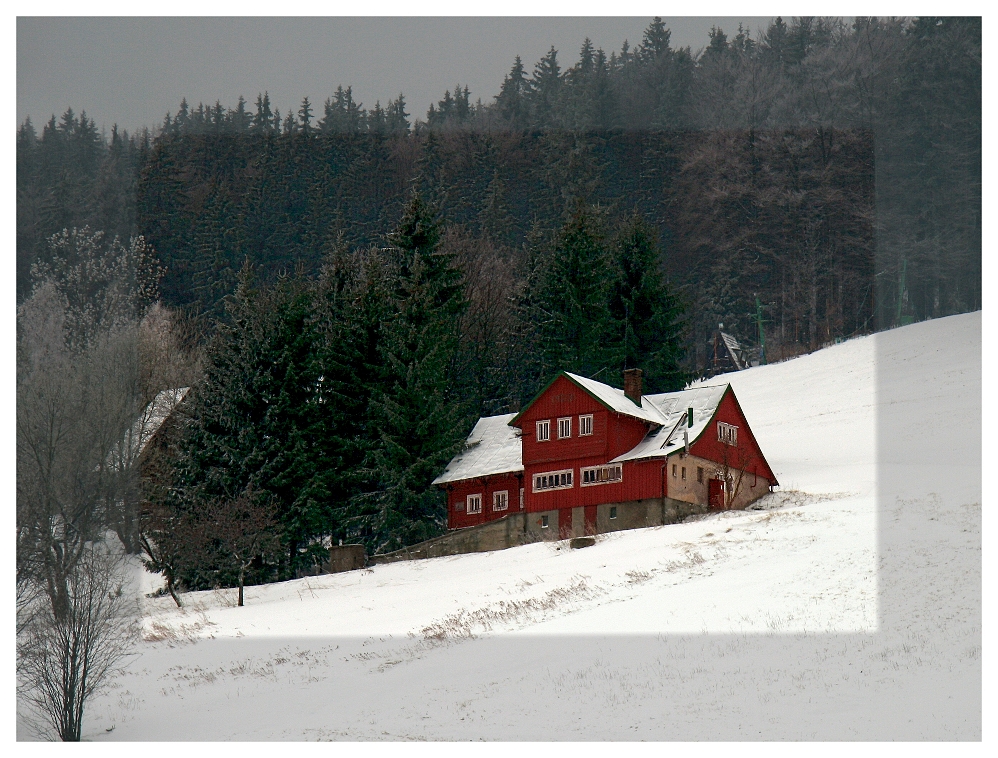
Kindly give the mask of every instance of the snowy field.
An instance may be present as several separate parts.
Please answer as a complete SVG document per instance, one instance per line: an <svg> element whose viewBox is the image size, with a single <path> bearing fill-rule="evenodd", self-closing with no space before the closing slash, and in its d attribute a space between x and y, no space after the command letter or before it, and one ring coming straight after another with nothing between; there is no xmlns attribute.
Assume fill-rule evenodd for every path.
<svg viewBox="0 0 998 758"><path fill-rule="evenodd" d="M410 562L247 589L245 608L235 608L235 590L186 594L181 610L168 598L144 599L144 640L126 672L86 709L84 739L95 741L146 740L979 740L981 736L981 317L980 312L918 324L845 343L784 363L727 375L782 488L758 503L764 510L722 513L691 522L602 536L594 547L570 552L565 542L537 544L491 553ZM19 738L31 737L19 722Z"/></svg>

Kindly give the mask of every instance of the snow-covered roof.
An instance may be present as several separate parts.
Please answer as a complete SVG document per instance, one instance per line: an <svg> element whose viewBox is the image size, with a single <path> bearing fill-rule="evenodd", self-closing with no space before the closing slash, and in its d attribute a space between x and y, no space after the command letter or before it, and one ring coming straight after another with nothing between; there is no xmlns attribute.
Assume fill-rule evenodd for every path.
<svg viewBox="0 0 998 758"><path fill-rule="evenodd" d="M654 407L664 420L663 427L652 431L633 449L615 458L612 462L617 462L667 456L684 447L684 432L687 432L691 445L707 427L729 384L698 387L677 392L645 396L642 400ZM693 427L687 427L687 410L693 407Z"/></svg>
<svg viewBox="0 0 998 758"><path fill-rule="evenodd" d="M741 347L735 337L722 331L720 335L727 348L736 368L740 370L745 368Z"/></svg>
<svg viewBox="0 0 998 758"><path fill-rule="evenodd" d="M432 484L438 484L505 473L511 473L523 470L519 429L508 425L516 414L511 413L479 419L465 443L464 449L453 458L443 473L434 480Z"/></svg>
<svg viewBox="0 0 998 758"><path fill-rule="evenodd" d="M150 441L179 403L184 399L190 387L162 390L149 404L148 404L123 437L118 447L112 454L119 467L126 467L136 461Z"/></svg>
<svg viewBox="0 0 998 758"><path fill-rule="evenodd" d="M643 396L640 408L621 391L596 381L571 374L566 375L614 411L651 422L656 425L637 446L611 461L616 462L667 456L683 448L685 430L691 445L707 426L729 385L703 386L676 392ZM464 449L455 456L442 474L432 482L437 485L457 481L523 471L520 430L509 425L518 414L510 414L480 418L465 443ZM693 427L687 428L687 410L691 406L695 410Z"/></svg>
<svg viewBox="0 0 998 758"><path fill-rule="evenodd" d="M667 419L663 416L656 406L650 403L648 396L643 396L641 405L639 406L626 396L623 391L597 381L566 372L565 373L569 378L615 412L634 417L658 425L667 424Z"/></svg>

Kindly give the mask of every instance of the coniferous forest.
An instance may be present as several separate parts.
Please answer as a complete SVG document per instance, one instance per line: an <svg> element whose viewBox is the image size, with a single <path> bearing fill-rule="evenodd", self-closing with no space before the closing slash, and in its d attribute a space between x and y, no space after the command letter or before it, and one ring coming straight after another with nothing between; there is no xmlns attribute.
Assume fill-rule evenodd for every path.
<svg viewBox="0 0 998 758"><path fill-rule="evenodd" d="M674 390L709 370L711 339L719 323L749 346L765 340L769 360L800 354L844 337L981 308L981 19L946 18L778 19L754 39L743 30L713 30L700 51L672 47L669 29L656 17L636 44L608 53L584 41L575 59L553 49L532 66L516 57L498 93L474 93L456 83L423 117L408 113L404 93L384 105L358 103L350 86L282 115L264 91L232 104L171 104L163 123L135 134L100 132L85 112L67 111L38 128L27 120L17 132L17 291L20 304L40 293L44 276L66 262L64 230L102 231L104 241L141 237L162 268L156 308L169 310L182 370L157 372L145 396L183 381L192 385L175 449L118 525L127 543L176 583L194 587L300 573L320 563L329 540L363 541L371 552L390 550L439 534L446 522L442 497L429 484L459 447L478 416L516 411L560 369L616 383L623 367L642 367L648 392ZM276 538L253 548L253 563L239 566L197 540L231 506Z"/></svg>

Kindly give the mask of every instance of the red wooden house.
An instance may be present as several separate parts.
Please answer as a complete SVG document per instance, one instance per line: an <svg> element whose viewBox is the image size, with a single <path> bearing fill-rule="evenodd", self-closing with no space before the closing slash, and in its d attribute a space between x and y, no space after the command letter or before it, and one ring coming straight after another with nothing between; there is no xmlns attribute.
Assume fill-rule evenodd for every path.
<svg viewBox="0 0 998 758"><path fill-rule="evenodd" d="M525 514L525 530L539 537L565 537L674 522L691 513L715 509L743 508L778 484L752 433L730 385L705 386L672 393L641 395L641 370L626 370L624 390L563 371L521 413L480 418L462 450L434 482L448 492L448 524L451 529L477 525L518 513Z"/></svg>

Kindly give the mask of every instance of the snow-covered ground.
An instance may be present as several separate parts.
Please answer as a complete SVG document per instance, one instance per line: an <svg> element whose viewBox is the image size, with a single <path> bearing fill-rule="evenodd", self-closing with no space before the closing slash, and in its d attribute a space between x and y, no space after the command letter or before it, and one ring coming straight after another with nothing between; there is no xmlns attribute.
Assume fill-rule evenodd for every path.
<svg viewBox="0 0 998 758"><path fill-rule="evenodd" d="M678 525L605 535L592 548L570 551L565 543L536 544L498 552L416 561L247 589L245 608L234 607L235 591L189 593L179 611L170 598L145 599L145 641L125 674L87 708L84 733L88 740L256 740L311 739L488 740L981 739L981 317L980 312L917 324L838 345L791 361L727 375L782 488L759 503L765 510L725 513Z"/></svg>

